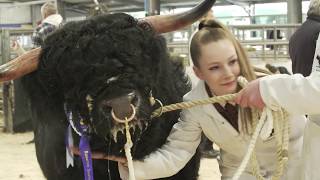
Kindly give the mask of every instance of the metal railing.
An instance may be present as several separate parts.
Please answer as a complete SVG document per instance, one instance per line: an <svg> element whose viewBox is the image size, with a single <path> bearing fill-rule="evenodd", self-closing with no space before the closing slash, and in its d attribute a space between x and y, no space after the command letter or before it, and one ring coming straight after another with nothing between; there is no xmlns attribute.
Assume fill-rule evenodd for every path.
<svg viewBox="0 0 320 180"><path fill-rule="evenodd" d="M235 25L229 27L232 32L239 40L244 47L247 48L249 56L252 60L254 58L263 60L270 59L274 60L283 59L289 59L289 55L288 50L289 40L292 34L302 24L266 24L262 25Z"/></svg>
<svg viewBox="0 0 320 180"><path fill-rule="evenodd" d="M5 132L13 133L14 129L15 109L16 104L22 100L17 101L17 96L13 95L16 93L17 89L14 88L15 82L11 80L11 82L0 83L0 114L3 115L3 118L0 117L0 129L4 129ZM0 29L0 60L1 64L6 63L18 55L10 51L10 45L12 40L16 40L23 39L23 37L31 37L33 30L31 29ZM31 40L30 43L21 44L23 48L30 49L31 45Z"/></svg>
<svg viewBox="0 0 320 180"><path fill-rule="evenodd" d="M249 58L252 60L276 60L283 59L288 60L289 58L288 50L289 40L292 34L301 24L266 24L264 25L237 25L229 26L231 31L237 38L245 48L247 50ZM189 41L172 41L173 32L166 35L168 44L169 52L180 55L182 54L184 57L189 58ZM188 32L190 37L193 32L194 28L192 27L189 29L185 29L181 32Z"/></svg>

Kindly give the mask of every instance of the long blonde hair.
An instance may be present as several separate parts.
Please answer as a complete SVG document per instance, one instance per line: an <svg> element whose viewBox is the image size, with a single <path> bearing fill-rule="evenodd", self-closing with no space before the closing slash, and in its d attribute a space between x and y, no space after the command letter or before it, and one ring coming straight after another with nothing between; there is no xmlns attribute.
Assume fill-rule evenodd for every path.
<svg viewBox="0 0 320 180"><path fill-rule="evenodd" d="M213 20L205 20L200 22L199 27L199 31L196 32L193 37L190 44L190 55L194 65L199 68L199 59L201 55L201 46L207 44L211 42L216 42L223 39L227 39L231 41L236 51L240 68L240 75L244 77L249 81L256 79L256 75L255 74L252 66L244 49L239 42L226 27L217 21L212 19ZM242 130L247 133L251 132L253 122L252 119L252 114L250 108L240 108L240 114L242 125Z"/></svg>

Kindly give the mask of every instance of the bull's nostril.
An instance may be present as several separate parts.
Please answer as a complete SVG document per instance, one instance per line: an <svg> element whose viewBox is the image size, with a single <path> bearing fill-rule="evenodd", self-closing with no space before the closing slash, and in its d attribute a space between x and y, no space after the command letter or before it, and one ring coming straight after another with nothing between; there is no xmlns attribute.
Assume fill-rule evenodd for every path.
<svg viewBox="0 0 320 180"><path fill-rule="evenodd" d="M105 101L107 106L111 107L114 114L116 116L121 119L121 118L124 119L125 117L129 117L133 114L132 105L134 108L133 101L135 101L136 96L134 92L132 92L130 93Z"/></svg>

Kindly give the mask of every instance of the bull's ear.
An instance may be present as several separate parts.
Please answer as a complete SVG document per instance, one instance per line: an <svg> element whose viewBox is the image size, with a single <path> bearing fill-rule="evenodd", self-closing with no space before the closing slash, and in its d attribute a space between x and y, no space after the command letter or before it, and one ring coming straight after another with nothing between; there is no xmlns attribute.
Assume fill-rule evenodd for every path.
<svg viewBox="0 0 320 180"><path fill-rule="evenodd" d="M40 53L41 53L41 48L36 48L12 60L7 63L0 66L0 82L8 81L16 79L21 77L36 70L38 66Z"/></svg>
<svg viewBox="0 0 320 180"><path fill-rule="evenodd" d="M204 0L204 1L192 9L188 11L182 13L171 15L162 15L150 16L139 20L139 25L145 29L150 30L148 29L153 29L157 34L169 32L177 30L189 25L193 23L206 14L212 7L216 0Z"/></svg>

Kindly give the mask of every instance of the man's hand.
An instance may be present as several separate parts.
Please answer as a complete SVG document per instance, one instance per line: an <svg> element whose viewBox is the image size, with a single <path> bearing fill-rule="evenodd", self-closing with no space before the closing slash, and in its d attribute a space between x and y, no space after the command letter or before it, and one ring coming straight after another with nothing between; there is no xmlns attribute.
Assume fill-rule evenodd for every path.
<svg viewBox="0 0 320 180"><path fill-rule="evenodd" d="M12 42L12 43L10 47L12 49L10 50L14 52L19 56L25 53L26 52L19 43L19 42L15 40L13 41Z"/></svg>
<svg viewBox="0 0 320 180"><path fill-rule="evenodd" d="M14 52L15 51L19 49L20 47L20 43L19 45L18 41L14 40L13 42L12 40L11 48Z"/></svg>
<svg viewBox="0 0 320 180"><path fill-rule="evenodd" d="M259 84L260 80L258 79L256 79L248 84L246 87L239 92L234 101L242 107L246 107L257 108L261 110L265 107L265 105L262 99L260 92L260 88Z"/></svg>

